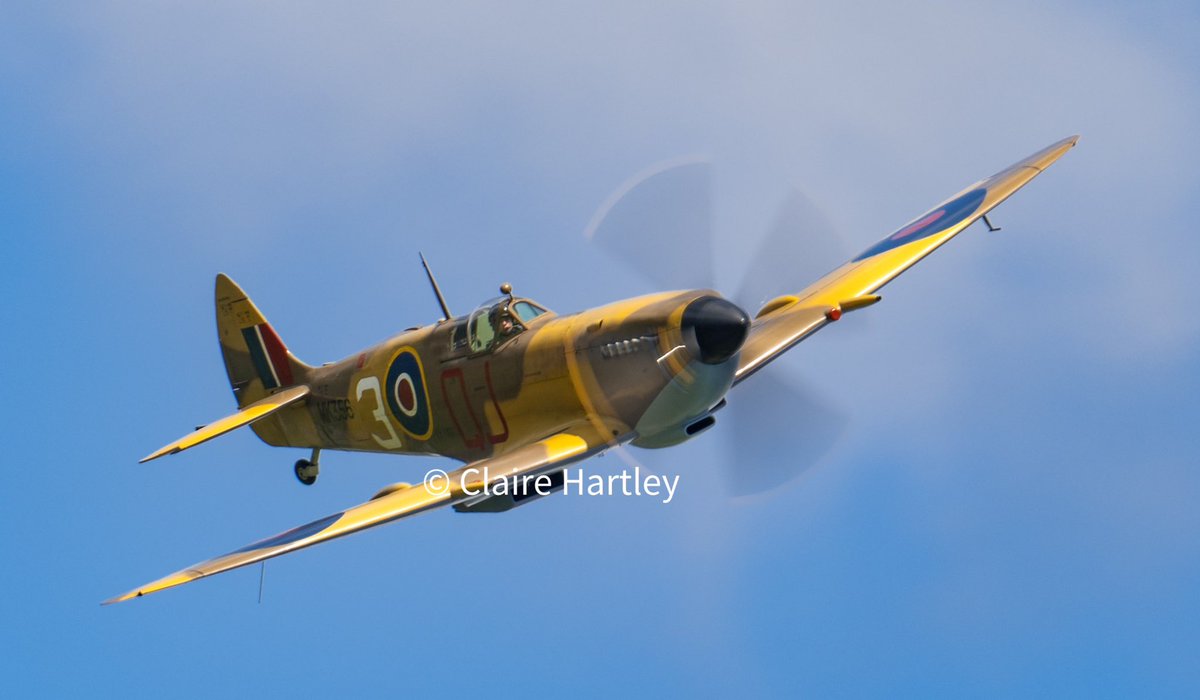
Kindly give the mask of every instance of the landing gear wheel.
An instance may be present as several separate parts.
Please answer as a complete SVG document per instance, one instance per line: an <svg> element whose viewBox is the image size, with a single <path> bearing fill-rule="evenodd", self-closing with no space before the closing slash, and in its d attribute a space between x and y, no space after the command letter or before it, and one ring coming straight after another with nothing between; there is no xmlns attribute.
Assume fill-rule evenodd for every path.
<svg viewBox="0 0 1200 700"><path fill-rule="evenodd" d="M294 472L297 479L306 486L310 486L316 482L319 472L319 467L306 459L299 459L294 466Z"/></svg>

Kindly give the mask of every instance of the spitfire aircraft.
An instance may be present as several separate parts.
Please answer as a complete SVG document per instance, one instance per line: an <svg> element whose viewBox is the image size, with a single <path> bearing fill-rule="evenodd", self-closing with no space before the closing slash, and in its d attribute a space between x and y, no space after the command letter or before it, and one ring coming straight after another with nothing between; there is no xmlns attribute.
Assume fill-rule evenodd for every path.
<svg viewBox="0 0 1200 700"><path fill-rule="evenodd" d="M482 487L538 476L561 488L565 467L620 444L657 449L682 443L712 426L728 392L801 341L846 314L878 303L880 288L972 224L987 214L1073 147L1078 139L1070 136L961 191L808 286L768 301L752 315L711 289L663 292L621 301L570 315L559 315L502 285L500 295L463 316L452 315L428 266L424 265L444 317L435 323L410 330L338 362L315 368L294 356L243 290L224 274L216 277L215 299L219 344L239 411L204 426L148 455L141 462L180 452L247 424L268 445L311 449L311 457L295 462L295 476L306 485L316 481L323 450L348 450L410 455L442 455L466 463L446 476L445 489L399 483L382 488L370 501L188 567L105 602L114 603L169 588L442 506L461 512L501 512L535 500L518 488L488 490Z"/></svg>

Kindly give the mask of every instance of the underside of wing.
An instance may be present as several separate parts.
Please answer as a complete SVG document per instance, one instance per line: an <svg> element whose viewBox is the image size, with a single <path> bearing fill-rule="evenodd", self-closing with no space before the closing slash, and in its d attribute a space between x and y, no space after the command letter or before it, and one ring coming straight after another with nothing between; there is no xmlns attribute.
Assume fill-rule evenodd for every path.
<svg viewBox="0 0 1200 700"><path fill-rule="evenodd" d="M248 405L236 413L201 427L186 436L167 445L141 459L138 463L144 463L169 454L174 454L266 417L286 407L303 400L309 393L309 387L304 384L288 388Z"/></svg>
<svg viewBox="0 0 1200 700"><path fill-rule="evenodd" d="M826 324L840 318L843 313L870 305L879 300L875 292L990 211L1039 174L1074 146L1079 137L1075 136L1062 140L967 188L920 216L797 294L784 296L768 302L757 314L741 352L735 383L741 381Z"/></svg>
<svg viewBox="0 0 1200 700"><path fill-rule="evenodd" d="M586 457L604 447L573 434L562 433L501 455L467 465L446 475L446 480L389 491L365 503L320 519L186 568L109 600L105 604L120 602L267 559L440 506L467 500L480 492L483 487L511 478L554 470Z"/></svg>

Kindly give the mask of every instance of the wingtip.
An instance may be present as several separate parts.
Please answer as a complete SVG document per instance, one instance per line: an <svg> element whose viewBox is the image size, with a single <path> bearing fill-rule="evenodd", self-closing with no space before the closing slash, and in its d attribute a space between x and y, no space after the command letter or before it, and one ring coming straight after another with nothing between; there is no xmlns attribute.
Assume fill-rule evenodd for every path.
<svg viewBox="0 0 1200 700"><path fill-rule="evenodd" d="M100 606L108 606L129 600L133 598L142 596L143 594L140 590L136 590L121 595L110 598L101 602Z"/></svg>
<svg viewBox="0 0 1200 700"><path fill-rule="evenodd" d="M142 464L157 459L168 454L172 454L178 450L173 451L166 448L162 448L140 459L137 463Z"/></svg>
<svg viewBox="0 0 1200 700"><path fill-rule="evenodd" d="M187 583L203 577L201 573L185 569L134 589L126 593L109 599L100 604L105 606L126 601Z"/></svg>

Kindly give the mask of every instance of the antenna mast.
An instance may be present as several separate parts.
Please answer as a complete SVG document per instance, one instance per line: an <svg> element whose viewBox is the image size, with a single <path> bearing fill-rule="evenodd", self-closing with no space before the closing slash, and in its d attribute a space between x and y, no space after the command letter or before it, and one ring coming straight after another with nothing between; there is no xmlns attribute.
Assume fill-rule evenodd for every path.
<svg viewBox="0 0 1200 700"><path fill-rule="evenodd" d="M442 320L448 320L453 317L436 280L423 254L419 252L420 259L437 300L440 306L444 317Z"/></svg>

